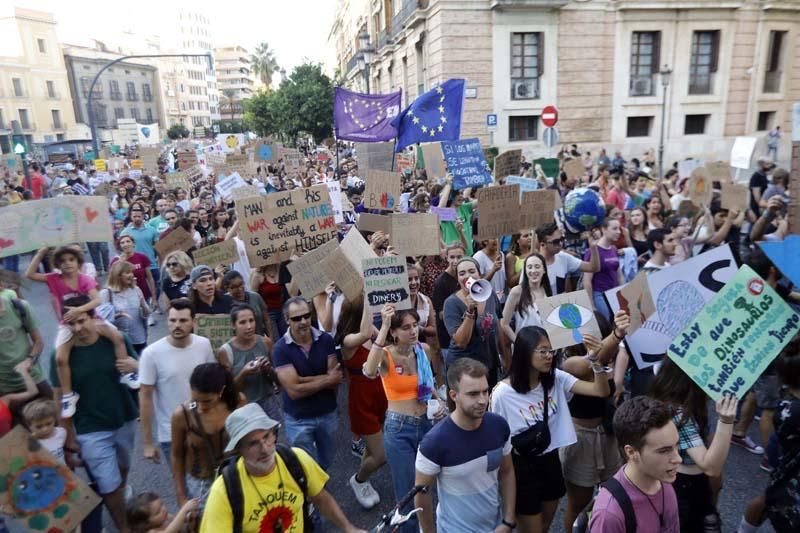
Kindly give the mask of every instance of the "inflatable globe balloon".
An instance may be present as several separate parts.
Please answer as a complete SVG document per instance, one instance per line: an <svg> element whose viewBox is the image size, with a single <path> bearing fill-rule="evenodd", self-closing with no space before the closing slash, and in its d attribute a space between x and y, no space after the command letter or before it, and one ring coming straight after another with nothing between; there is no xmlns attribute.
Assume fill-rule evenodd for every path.
<svg viewBox="0 0 800 533"><path fill-rule="evenodd" d="M601 224L605 217L605 205L599 194L595 191L589 188L580 188L572 191L566 196L563 209L565 222L568 229L574 233L580 233L588 230Z"/></svg>

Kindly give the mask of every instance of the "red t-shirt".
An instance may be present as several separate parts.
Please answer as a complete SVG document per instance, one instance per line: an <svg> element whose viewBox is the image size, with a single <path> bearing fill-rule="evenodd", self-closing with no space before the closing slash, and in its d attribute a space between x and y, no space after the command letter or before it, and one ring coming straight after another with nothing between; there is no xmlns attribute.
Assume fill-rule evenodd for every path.
<svg viewBox="0 0 800 533"><path fill-rule="evenodd" d="M33 173L31 176L31 188L33 199L40 199L43 197L44 189L44 179L41 174L37 173Z"/></svg>
<svg viewBox="0 0 800 533"><path fill-rule="evenodd" d="M134 254L129 258L126 261L132 264L134 268L134 274L137 285L141 290L145 299L149 299L151 296L151 292L146 280L146 271L151 267L151 262L146 255L135 251ZM121 257L117 256L112 260L111 265L118 261Z"/></svg>

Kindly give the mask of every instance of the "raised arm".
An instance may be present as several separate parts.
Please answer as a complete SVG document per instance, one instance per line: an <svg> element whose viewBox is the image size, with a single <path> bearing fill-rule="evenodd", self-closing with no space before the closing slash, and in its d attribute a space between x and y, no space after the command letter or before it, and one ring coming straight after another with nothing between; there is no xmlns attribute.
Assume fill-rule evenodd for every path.
<svg viewBox="0 0 800 533"><path fill-rule="evenodd" d="M386 346L391 320L395 313L394 305L387 304L381 309L382 323L376 338L373 342L367 360L363 366L363 373L368 377L377 377L379 368L383 366L385 358L384 348Z"/></svg>
<svg viewBox="0 0 800 533"><path fill-rule="evenodd" d="M25 272L25 278L35 281L46 282L46 275L37 272L38 268L45 255L48 251L48 247L43 247L35 254Z"/></svg>

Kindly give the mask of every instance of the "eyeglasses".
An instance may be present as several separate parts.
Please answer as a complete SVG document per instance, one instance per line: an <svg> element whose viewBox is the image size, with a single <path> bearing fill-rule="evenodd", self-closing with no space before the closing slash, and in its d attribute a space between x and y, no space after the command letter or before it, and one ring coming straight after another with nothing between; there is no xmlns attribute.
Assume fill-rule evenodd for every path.
<svg viewBox="0 0 800 533"><path fill-rule="evenodd" d="M167 265L166 266L171 268L174 267L178 267L179 265L179 263L177 262L169 262L165 264Z"/></svg>
<svg viewBox="0 0 800 533"><path fill-rule="evenodd" d="M311 316L311 312L305 314L292 317L288 318L293 322L300 322L304 320L310 320Z"/></svg>
<svg viewBox="0 0 800 533"><path fill-rule="evenodd" d="M543 356L547 356L554 357L557 351L558 350L550 349L535 349L534 352L535 354Z"/></svg>
<svg viewBox="0 0 800 533"><path fill-rule="evenodd" d="M556 245L563 245L566 239L562 238L560 239L545 241L547 244Z"/></svg>

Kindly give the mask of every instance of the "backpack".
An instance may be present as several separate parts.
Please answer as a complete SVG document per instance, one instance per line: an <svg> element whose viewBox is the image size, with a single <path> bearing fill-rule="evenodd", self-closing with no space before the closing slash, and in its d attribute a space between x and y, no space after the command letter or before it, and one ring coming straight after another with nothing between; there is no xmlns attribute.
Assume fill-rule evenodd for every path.
<svg viewBox="0 0 800 533"><path fill-rule="evenodd" d="M233 533L241 533L244 514L244 500L241 482L236 466L239 456L235 455L224 460L220 466L219 471L224 483L227 496L231 507L233 519ZM283 461L290 475L300 487L304 500L303 506L304 528L304 533L312 532L314 528L311 520L310 509L311 503L308 496L308 484L305 472L297 456L290 446L282 443L276 443L276 452Z"/></svg>
<svg viewBox="0 0 800 533"><path fill-rule="evenodd" d="M26 334L30 334L30 331L27 326L26 323L28 316L27 310L21 300L17 298L10 298L11 304L21 322L22 327Z"/></svg>
<svg viewBox="0 0 800 533"><path fill-rule="evenodd" d="M627 533L636 533L637 529L637 523L634 509L629 496L620 482L616 478L611 477L602 484L602 487L606 488L619 505L624 515L626 530Z"/></svg>

